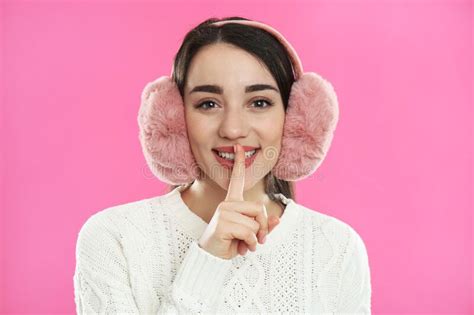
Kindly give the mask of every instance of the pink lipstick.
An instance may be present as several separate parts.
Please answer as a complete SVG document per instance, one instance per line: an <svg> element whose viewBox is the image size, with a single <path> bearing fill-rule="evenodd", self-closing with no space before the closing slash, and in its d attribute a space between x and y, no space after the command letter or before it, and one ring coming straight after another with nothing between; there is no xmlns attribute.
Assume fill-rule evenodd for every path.
<svg viewBox="0 0 474 315"><path fill-rule="evenodd" d="M233 147L231 147L230 146L231 150L230 152L227 151L229 147L219 147L220 148L212 149L212 150L215 157L218 162L224 167L229 169L233 169L232 168L234 164L234 160L231 160L220 156L217 151L216 149L220 149L224 148L224 150L218 150L221 152L233 153ZM246 152L254 150L256 150L256 152L251 156L250 157L246 157L245 162L245 167L247 168L251 166L260 150L259 148L253 147L244 146L244 148Z"/></svg>

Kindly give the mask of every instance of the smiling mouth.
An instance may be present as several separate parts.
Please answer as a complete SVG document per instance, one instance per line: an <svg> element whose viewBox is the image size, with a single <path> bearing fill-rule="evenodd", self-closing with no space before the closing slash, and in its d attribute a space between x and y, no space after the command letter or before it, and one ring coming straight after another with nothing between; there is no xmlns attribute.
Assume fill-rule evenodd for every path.
<svg viewBox="0 0 474 315"><path fill-rule="evenodd" d="M234 161L235 155L234 153L219 152L219 151L212 149L213 152L219 157L229 161ZM245 158L248 159L258 153L259 149L259 148L245 152Z"/></svg>

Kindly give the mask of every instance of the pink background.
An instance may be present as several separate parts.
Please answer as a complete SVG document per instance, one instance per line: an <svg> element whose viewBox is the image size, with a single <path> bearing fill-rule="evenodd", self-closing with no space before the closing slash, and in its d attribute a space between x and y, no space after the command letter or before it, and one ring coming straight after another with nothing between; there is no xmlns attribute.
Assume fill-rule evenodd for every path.
<svg viewBox="0 0 474 315"><path fill-rule="evenodd" d="M472 143L472 4L468 1L296 1L251 1L229 2L207 1L144 2L80 1L2 1L0 9L1 45L1 206L0 313L74 313L73 282L76 234L89 216L106 207L163 194L166 186L153 177L147 167L138 140L137 116L140 93L147 82L170 73L172 59L187 31L206 18L239 15L267 23L279 30L293 45L299 54L305 70L319 73L334 84L340 103L340 121L329 153L324 163L311 177L297 183L297 202L338 218L354 227L364 239L368 251L372 278L372 313L398 313L466 314L474 312L472 301Z"/></svg>

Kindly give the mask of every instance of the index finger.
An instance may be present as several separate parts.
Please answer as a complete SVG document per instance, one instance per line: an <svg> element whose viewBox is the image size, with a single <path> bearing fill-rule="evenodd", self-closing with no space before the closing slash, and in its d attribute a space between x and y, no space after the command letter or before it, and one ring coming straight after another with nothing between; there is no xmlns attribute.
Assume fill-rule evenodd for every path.
<svg viewBox="0 0 474 315"><path fill-rule="evenodd" d="M231 176L227 192L226 201L243 201L243 195L245 180L245 158L244 151L240 144L236 144L234 151L234 164L232 170Z"/></svg>

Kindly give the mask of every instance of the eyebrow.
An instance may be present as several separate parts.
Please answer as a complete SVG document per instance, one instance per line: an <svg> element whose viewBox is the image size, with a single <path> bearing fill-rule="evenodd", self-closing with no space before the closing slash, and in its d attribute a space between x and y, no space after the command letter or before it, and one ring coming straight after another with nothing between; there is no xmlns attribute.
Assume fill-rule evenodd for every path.
<svg viewBox="0 0 474 315"><path fill-rule="evenodd" d="M195 87L188 93L190 94L196 92L205 92L219 94L223 94L223 89L221 86L215 85L200 85ZM268 90L273 90L277 92L279 92L279 90L273 86L272 85L264 84L253 84L255 85L250 85L245 87L245 93L249 93L257 91Z"/></svg>

